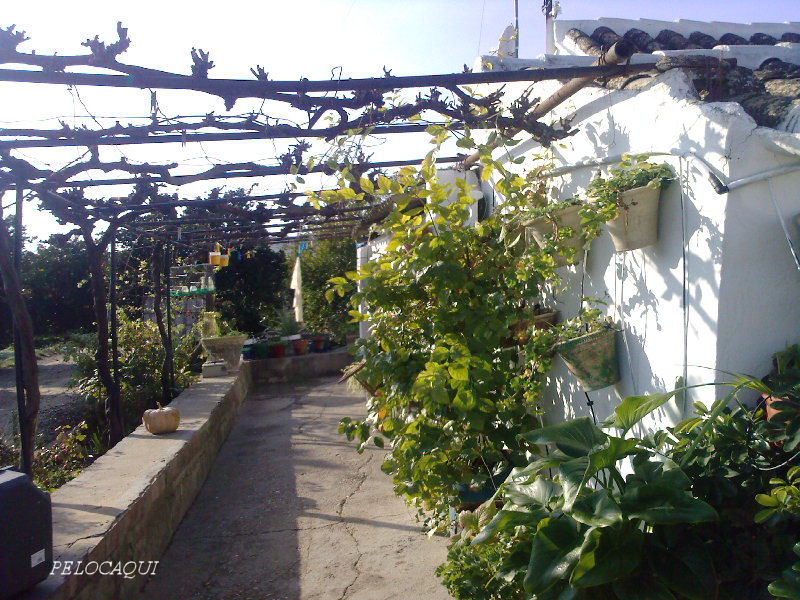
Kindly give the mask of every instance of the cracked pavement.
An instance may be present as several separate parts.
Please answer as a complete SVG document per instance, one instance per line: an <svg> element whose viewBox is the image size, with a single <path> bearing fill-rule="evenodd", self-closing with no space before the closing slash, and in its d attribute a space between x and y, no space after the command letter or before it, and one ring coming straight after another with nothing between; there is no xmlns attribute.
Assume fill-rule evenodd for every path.
<svg viewBox="0 0 800 600"><path fill-rule="evenodd" d="M411 509L393 495L391 479L379 470L384 451L373 447L358 455L353 444L336 432L340 418L363 416L365 399L331 377L294 384L273 385L249 396L201 491L176 532L158 568L157 575L149 581L139 598L146 600L376 600L419 598L445 600L449 597L433 572L446 557L445 538L423 536Z"/></svg>

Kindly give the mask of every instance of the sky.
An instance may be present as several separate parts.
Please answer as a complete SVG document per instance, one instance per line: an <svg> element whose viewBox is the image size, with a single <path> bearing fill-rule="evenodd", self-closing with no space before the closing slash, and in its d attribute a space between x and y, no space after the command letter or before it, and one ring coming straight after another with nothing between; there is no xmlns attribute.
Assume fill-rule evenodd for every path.
<svg viewBox="0 0 800 600"><path fill-rule="evenodd" d="M514 0L263 0L259 2L234 0L206 5L197 2L138 0L134 2L39 0L35 2L4 0L0 26L16 25L32 38L19 49L41 53L78 54L85 50L79 43L95 35L109 42L116 40L116 21L128 27L132 45L121 61L188 74L192 46L209 51L216 65L210 77L251 78L250 68L261 64L273 79L326 79L341 72L342 77L381 76L385 65L396 75L458 72L494 47L504 27L514 21ZM0 127L59 127L58 121L96 126L89 113L105 126L148 116L151 96L146 90L87 88L72 90L64 86L0 83ZM589 0L562 0L562 19L609 17L771 22L800 20L800 0L653 1ZM285 143L268 141L246 141L128 147L101 149L102 158L115 161L122 155L132 161L179 162L184 173L201 170L214 162L257 161L273 165L274 157L285 149ZM226 114L221 100L199 93L158 91L159 106L166 115ZM520 57L532 57L544 52L544 23L540 0L520 0ZM376 160L422 157L429 147L421 136L397 135L372 149ZM41 167L57 168L81 155L77 150L28 149L18 153ZM25 209L29 232L41 238L60 229L48 214L29 203ZM273 177L261 179L255 193L282 191L288 178ZM196 197L221 184L214 182L184 186L179 190L182 197ZM91 188L90 197L124 195L127 189ZM240 100L231 113L244 113L260 106ZM279 115L282 107L265 107L265 111L274 110ZM254 180L239 181L240 185L253 185ZM309 181L312 187L325 182Z"/></svg>

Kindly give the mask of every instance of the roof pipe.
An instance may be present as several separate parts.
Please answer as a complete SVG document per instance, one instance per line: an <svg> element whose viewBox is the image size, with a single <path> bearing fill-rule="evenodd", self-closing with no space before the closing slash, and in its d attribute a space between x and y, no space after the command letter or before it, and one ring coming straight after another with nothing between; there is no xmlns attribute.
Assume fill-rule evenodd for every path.
<svg viewBox="0 0 800 600"><path fill-rule="evenodd" d="M595 76L576 77L566 83L552 95L539 103L529 115L530 119L539 119L595 80ZM621 39L614 44L602 55L598 59L595 66L617 65L627 61L637 51L635 46L626 39ZM480 152L475 152L469 156L461 163L462 167L467 167L477 162L480 157ZM496 149L499 144L494 144L492 150ZM516 130L515 135L521 130Z"/></svg>
<svg viewBox="0 0 800 600"><path fill-rule="evenodd" d="M706 177L711 185L718 194L723 194L729 191L731 184L726 185L721 180L711 169L707 162L695 154L687 151L673 150L663 152L658 151L637 153L649 156L676 156L694 160L698 168ZM601 159L586 160L550 170L543 174L549 176L556 176L584 167L602 166L606 165L620 163L623 159L623 155L619 154Z"/></svg>

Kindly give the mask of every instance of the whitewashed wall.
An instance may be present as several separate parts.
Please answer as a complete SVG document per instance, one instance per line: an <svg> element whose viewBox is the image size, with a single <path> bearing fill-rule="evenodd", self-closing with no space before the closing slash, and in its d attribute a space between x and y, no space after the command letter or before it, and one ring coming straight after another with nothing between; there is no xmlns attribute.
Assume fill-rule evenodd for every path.
<svg viewBox="0 0 800 600"><path fill-rule="evenodd" d="M664 158L682 178L663 193L660 214L660 239L657 245L625 253L615 253L607 233L594 242L585 264L585 295L603 297L609 302L607 313L614 316L625 332L618 339L622 380L618 385L590 393L599 419L605 418L625 395L671 390L677 378L687 371L689 384L727 379L710 369L742 371L761 376L768 370L770 353L800 340L800 274L794 265L769 197L769 183L755 184L721 196L715 192L695 160L673 157ZM778 155L764 144L762 132L736 103L704 103L694 99L691 84L683 73L671 70L641 92L584 89L554 112L555 118L573 114L578 133L551 150L556 166L631 152L691 152L705 161L724 182L794 162L800 162L800 158ZM559 358L548 381L548 415L551 420L588 414L584 393ZM577 314L584 266L560 268L571 290L549 298L567 318ZM774 179L773 184L786 219L800 212L800 171ZM692 391L686 407L672 401L644 425L671 425L683 417L695 399L710 403L719 392L710 387ZM561 200L584 190L599 168L580 168L554 180L553 197ZM542 149L530 141L521 143L509 154L498 152L495 158L503 160L523 155L529 158L523 165L507 164L510 169L524 171ZM545 97L560 87L557 81L537 84L533 95ZM525 84L507 84L507 99L525 90ZM787 136L794 144L799 136L767 130L766 136ZM685 290L687 302L684 312L684 263L687 274ZM688 319L684 355L684 316Z"/></svg>

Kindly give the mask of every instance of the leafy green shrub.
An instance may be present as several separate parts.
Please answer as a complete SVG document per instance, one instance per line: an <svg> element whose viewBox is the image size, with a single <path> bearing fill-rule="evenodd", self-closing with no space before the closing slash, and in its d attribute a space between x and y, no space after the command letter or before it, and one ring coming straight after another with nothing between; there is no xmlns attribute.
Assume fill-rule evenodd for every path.
<svg viewBox="0 0 800 600"><path fill-rule="evenodd" d="M66 426L58 428L56 440L51 444L37 450L34 457L33 470L34 479L39 486L46 490L51 491L73 479L100 454L106 452L106 447L100 440L96 432L90 437L87 423L83 422L72 428Z"/></svg>
<svg viewBox="0 0 800 600"><path fill-rule="evenodd" d="M352 240L319 240L300 254L302 276L304 321L309 331L329 334L338 341L343 342L347 333L353 333L357 331L348 313L350 306L350 292L342 296L326 295L331 278L344 276L346 272L354 271L356 267L356 246Z"/></svg>
<svg viewBox="0 0 800 600"><path fill-rule="evenodd" d="M419 509L432 512L431 525L445 522L450 506L459 503L456 485L479 489L512 466L523 464L530 445L516 437L521 428L536 428L541 380L522 376L528 368L512 335L511 327L522 320L532 322L539 284L553 270L543 262L540 271L531 270L505 242L502 222L492 217L473 227L463 227L472 200L469 187L461 183L458 202L446 205L447 190L430 175L426 186L419 183L416 173L409 169L399 180L383 184L406 199L385 224L394 237L383 254L356 273L332 280L339 295L352 291L355 281L363 281L363 290L353 294L351 315L357 320L367 318L356 310L364 302L373 328L371 337L358 343L357 354L366 364L357 376L376 392L368 406L368 417L362 421L343 420L340 430L350 439L358 438L362 449L367 442L392 445L382 469L393 476L395 491ZM407 208L412 198L427 198L426 210Z"/></svg>
<svg viewBox="0 0 800 600"><path fill-rule="evenodd" d="M235 329L253 335L261 332L265 315L276 314L285 303L287 292L284 285L287 272L285 257L282 252L276 252L266 247L260 247L249 252L250 256L233 252L228 266L219 269L215 275L216 293L216 308L221 314L224 320L229 321Z"/></svg>
<svg viewBox="0 0 800 600"><path fill-rule="evenodd" d="M786 462L786 452L769 444L764 421L742 408L726 408L740 388L747 386L758 389L756 382L739 382L733 393L708 410L698 404L697 415L669 429L640 438L628 435L635 424L678 392L626 398L601 430L586 417L535 430L523 436L529 442L548 446L548 454L513 472L497 496L505 503L489 524L470 540L473 546L507 544L509 536L530 543L522 586L525 596L544 600L567 597L630 600L656 598L687 600L737 600L765 598L767 585L792 565L793 556L790 551L798 532L798 519L758 523L756 495ZM520 567L520 559L506 557L498 568L502 571ZM623 478L623 462L630 461L633 472ZM610 435L602 429L619 429L621 436Z"/></svg>
<svg viewBox="0 0 800 600"><path fill-rule="evenodd" d="M144 410L154 407L162 397L161 374L164 352L156 324L142 319L129 319L124 312L119 312L118 342L120 358L120 381L123 416L127 432L131 431L141 423L141 417ZM65 359L75 362L78 370L72 384L75 390L86 399L90 407L89 425L90 431L105 431L105 419L103 410L104 392L98 376L95 359L96 337L92 334L71 336L71 340L65 347ZM179 329L175 334L175 346L174 355L176 386L182 389L191 384L195 377L189 369L192 352L199 341L193 331L181 336Z"/></svg>

